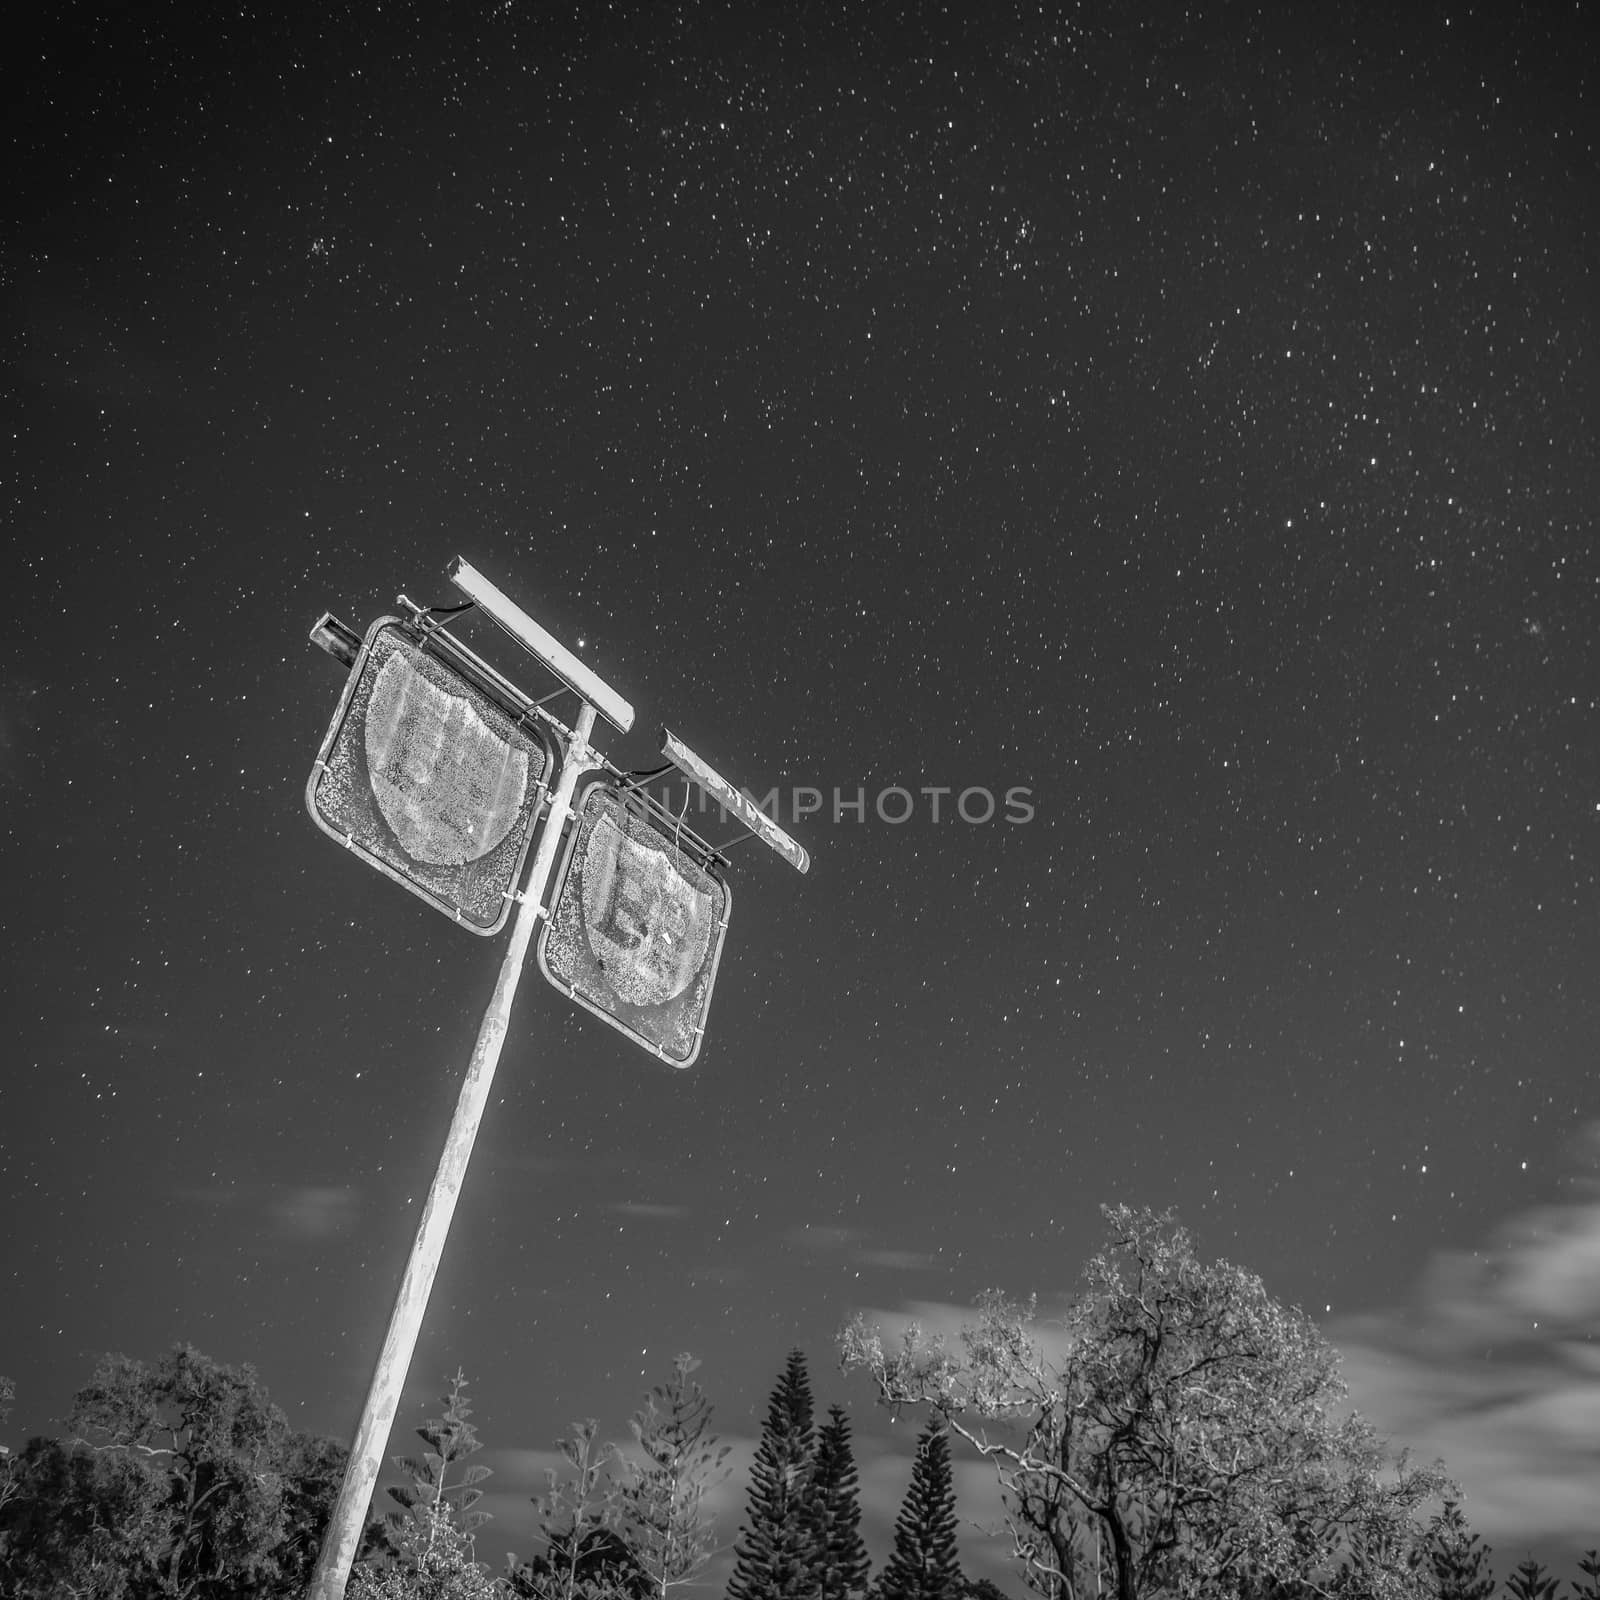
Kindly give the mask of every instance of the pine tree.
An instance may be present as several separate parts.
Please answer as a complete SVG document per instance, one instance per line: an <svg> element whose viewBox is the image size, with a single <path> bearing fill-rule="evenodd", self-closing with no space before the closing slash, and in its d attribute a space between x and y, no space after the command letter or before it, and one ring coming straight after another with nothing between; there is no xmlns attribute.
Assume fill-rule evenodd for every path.
<svg viewBox="0 0 1600 1600"><path fill-rule="evenodd" d="M815 1591L820 1600L856 1600L867 1593L870 1560L859 1530L860 1518L857 1470L853 1459L848 1418L840 1405L830 1407L829 1419L819 1432L808 1508L817 1555Z"/></svg>
<svg viewBox="0 0 1600 1600"><path fill-rule="evenodd" d="M483 1447L469 1418L473 1412L466 1399L467 1380L459 1367L441 1401L445 1413L415 1430L428 1448L421 1458L395 1457L395 1463L412 1477L411 1485L390 1487L389 1494L403 1509L386 1516L390 1544L398 1551L398 1533L409 1522L433 1530L439 1523L434 1513L442 1512L465 1536L470 1551L473 1531L488 1520L488 1513L473 1510L484 1492L478 1487L493 1471L482 1464L463 1467L456 1477L452 1470Z"/></svg>
<svg viewBox="0 0 1600 1600"><path fill-rule="evenodd" d="M1491 1547L1482 1544L1478 1535L1470 1530L1457 1500L1445 1499L1443 1510L1433 1517L1427 1532L1427 1550L1438 1584L1439 1600L1489 1600L1497 1587L1488 1563Z"/></svg>
<svg viewBox="0 0 1600 1600"><path fill-rule="evenodd" d="M909 1486L896 1522L894 1547L877 1589L881 1600L960 1600L966 1587L957 1556L957 1517L948 1438L937 1416L933 1417L919 1440Z"/></svg>
<svg viewBox="0 0 1600 1600"><path fill-rule="evenodd" d="M1576 1582L1572 1584L1574 1592L1572 1600L1600 1600L1600 1552L1592 1549L1585 1553L1579 1564L1580 1570L1588 1581L1581 1585Z"/></svg>
<svg viewBox="0 0 1600 1600"><path fill-rule="evenodd" d="M1521 1563L1506 1581L1506 1590L1513 1600L1553 1600L1558 1588L1558 1579L1547 1576L1542 1563L1530 1558Z"/></svg>
<svg viewBox="0 0 1600 1600"><path fill-rule="evenodd" d="M737 1542L735 1567L727 1589L729 1600L810 1600L817 1592L816 1553L807 1509L815 1454L812 1400L803 1353L793 1350L774 1390L752 1470L746 1523Z"/></svg>
<svg viewBox="0 0 1600 1600"><path fill-rule="evenodd" d="M608 1472L617 1455L614 1445L598 1443L598 1423L591 1419L576 1423L558 1446L571 1473L547 1470L547 1493L534 1499L546 1550L531 1561L519 1563L514 1552L508 1555L506 1579L511 1594L541 1600L586 1600L603 1595L644 1593L641 1575L631 1549L618 1531L621 1518L617 1487Z"/></svg>
<svg viewBox="0 0 1600 1600"><path fill-rule="evenodd" d="M705 1568L714 1550L715 1529L704 1507L708 1490L729 1474L723 1463L730 1450L709 1433L712 1406L692 1374L701 1364L686 1353L675 1359L671 1382L652 1390L630 1424L642 1461L629 1461L621 1494L621 1527L654 1596L666 1597L673 1588L689 1583Z"/></svg>

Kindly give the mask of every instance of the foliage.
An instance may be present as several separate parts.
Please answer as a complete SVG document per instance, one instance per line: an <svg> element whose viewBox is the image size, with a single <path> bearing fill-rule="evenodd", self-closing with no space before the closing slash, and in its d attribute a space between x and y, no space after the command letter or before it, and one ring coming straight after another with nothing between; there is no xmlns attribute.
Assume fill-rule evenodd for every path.
<svg viewBox="0 0 1600 1600"><path fill-rule="evenodd" d="M506 1585L474 1561L471 1536L457 1521L449 1501L440 1498L419 1502L410 1514L391 1524L394 1560L383 1567L361 1564L354 1569L346 1592L347 1600L498 1600L507 1593Z"/></svg>
<svg viewBox="0 0 1600 1600"><path fill-rule="evenodd" d="M1600 1600L1600 1552L1590 1548L1580 1560L1579 1567L1587 1581L1581 1585L1574 1581L1572 1585L1574 1592L1572 1600Z"/></svg>
<svg viewBox="0 0 1600 1600"><path fill-rule="evenodd" d="M0 1441L0 1519L3 1519L6 1506L20 1495L22 1484L20 1459L4 1443ZM0 1374L0 1425L8 1421L15 1394L14 1380ZM3 1571L5 1535L0 1531L0 1571ZM4 1522L0 1521L1 1530Z"/></svg>
<svg viewBox="0 0 1600 1600"><path fill-rule="evenodd" d="M1430 1522L1427 1537L1428 1553L1436 1580L1439 1600L1490 1600L1497 1586L1487 1561L1491 1551L1467 1525L1458 1501L1450 1497Z"/></svg>
<svg viewBox="0 0 1600 1600"><path fill-rule="evenodd" d="M622 1531L654 1596L665 1597L673 1589L690 1583L704 1570L715 1549L715 1530L704 1505L708 1491L729 1474L724 1462L730 1450L709 1433L712 1406L692 1375L701 1364L686 1352L675 1359L671 1380L651 1390L629 1425L642 1460L626 1462L620 1497Z"/></svg>
<svg viewBox="0 0 1600 1600"><path fill-rule="evenodd" d="M933 1415L919 1440L908 1490L896 1521L893 1549L879 1581L877 1593L881 1600L960 1600L967 1588L958 1561L956 1500L952 1477L948 1436L937 1414Z"/></svg>
<svg viewBox="0 0 1600 1600"><path fill-rule="evenodd" d="M819 1600L857 1600L867 1592L870 1562L861 1536L857 1470L854 1462L848 1418L840 1405L831 1406L828 1421L818 1433L808 1510L816 1558L813 1590Z"/></svg>
<svg viewBox="0 0 1600 1600"><path fill-rule="evenodd" d="M812 1595L816 1555L812 1525L807 1509L816 1446L809 1381L803 1353L792 1349L772 1396L752 1468L746 1523L737 1544L735 1567L727 1589L729 1600L795 1600Z"/></svg>
<svg viewBox="0 0 1600 1600"><path fill-rule="evenodd" d="M304 1588L343 1471L344 1450L336 1443L295 1433L261 1387L253 1369L221 1367L189 1346L179 1345L153 1369L123 1356L106 1356L74 1401L70 1442L36 1438L21 1457L22 1492L7 1514L6 1575L12 1591L38 1600L92 1593L100 1600L222 1600L226 1597L296 1595Z"/></svg>
<svg viewBox="0 0 1600 1600"><path fill-rule="evenodd" d="M1103 1208L1110 1238L1085 1269L1086 1292L1067 1314L1060 1355L1049 1357L1031 1335L1035 1306L987 1294L957 1356L913 1326L896 1351L858 1318L839 1335L842 1364L867 1371L888 1404L929 1403L998 1473L1018 1557L1030 1588L1047 1597L1079 1594L1079 1572L1103 1573L1120 1600L1161 1593L1229 1600L1303 1584L1357 1586L1373 1600L1415 1592L1421 1530L1411 1520L1416 1507L1449 1486L1441 1467L1413 1469L1402 1454L1389 1481L1385 1449L1358 1415L1334 1425L1327 1411L1344 1393L1334 1353L1303 1313L1276 1305L1257 1277L1224 1262L1204 1265L1170 1215L1119 1206ZM1004 1424L1008 1435L994 1440L982 1429L986 1420Z"/></svg>
<svg viewBox="0 0 1600 1600"><path fill-rule="evenodd" d="M616 1456L615 1446L598 1442L598 1423L591 1419L574 1424L570 1434L558 1444L569 1471L548 1470L546 1494L535 1498L545 1549L531 1560L519 1563L514 1553L507 1556L507 1583L510 1594L530 1600L608 1600L615 1595L644 1600L650 1591L632 1551L620 1532L622 1517L616 1485L608 1475Z"/></svg>
<svg viewBox="0 0 1600 1600"><path fill-rule="evenodd" d="M459 1367L442 1399L443 1417L429 1420L415 1431L428 1448L421 1457L396 1457L396 1464L409 1474L413 1483L389 1488L389 1494L403 1509L386 1518L389 1541L397 1550L400 1530L408 1522L434 1529L441 1519L431 1513L442 1510L446 1520L462 1531L470 1551L473 1531L488 1520L488 1513L473 1509L484 1493L477 1486L491 1475L491 1469L481 1464L464 1466L454 1478L451 1471L483 1447L470 1420L472 1412L465 1395L467 1381Z"/></svg>
<svg viewBox="0 0 1600 1600"><path fill-rule="evenodd" d="M1542 1563L1530 1558L1520 1563L1516 1570L1507 1578L1505 1587L1512 1600L1553 1600L1558 1588L1558 1580L1547 1575Z"/></svg>

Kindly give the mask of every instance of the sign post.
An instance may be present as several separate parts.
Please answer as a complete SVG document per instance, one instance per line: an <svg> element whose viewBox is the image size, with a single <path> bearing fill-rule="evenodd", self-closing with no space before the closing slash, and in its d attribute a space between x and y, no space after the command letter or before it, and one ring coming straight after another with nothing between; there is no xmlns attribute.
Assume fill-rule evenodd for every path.
<svg viewBox="0 0 1600 1600"><path fill-rule="evenodd" d="M510 1012L577 779L593 758L588 742L597 713L587 702L580 709L495 988L483 1018L370 1385L336 1505L320 1549L309 1592L310 1600L342 1600L437 1270L506 1035Z"/></svg>
<svg viewBox="0 0 1600 1600"><path fill-rule="evenodd" d="M538 921L548 920L540 964L565 992L671 1064L687 1067L698 1052L728 917L727 887L712 870L717 854L680 824L664 839L622 813L590 816L590 796L615 792L611 782L589 785L562 876L578 893L562 947L580 982L545 964L550 919L543 902L581 775L599 768L622 778L590 743L597 714L627 733L634 708L476 570L458 558L449 569L453 583L579 697L580 709L570 731L430 620L437 612L413 606L413 624L381 618L364 639L326 614L310 638L352 673L306 789L307 806L316 824L376 868L477 934L492 935L505 922L503 905L517 903L511 938L479 1030L370 1383L337 1500L315 1562L307 1600L343 1600L425 1312L506 1035L512 1006ZM701 786L752 811L726 781L675 740L665 754ZM740 819L803 873L806 852L762 815ZM525 885L515 888L559 745L559 769ZM577 964L580 944L593 969Z"/></svg>

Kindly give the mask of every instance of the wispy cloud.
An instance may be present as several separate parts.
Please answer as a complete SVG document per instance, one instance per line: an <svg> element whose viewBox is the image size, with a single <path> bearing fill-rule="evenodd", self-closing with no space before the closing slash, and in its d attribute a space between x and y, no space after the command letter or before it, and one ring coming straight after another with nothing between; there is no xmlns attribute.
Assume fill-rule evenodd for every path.
<svg viewBox="0 0 1600 1600"><path fill-rule="evenodd" d="M358 1221L362 1191L351 1185L271 1185L247 1182L176 1191L178 1199L213 1209L233 1209L259 1218L279 1237L300 1241L316 1241L334 1238L349 1232Z"/></svg>
<svg viewBox="0 0 1600 1600"><path fill-rule="evenodd" d="M783 1236L789 1246L817 1256L842 1256L855 1266L901 1271L925 1270L936 1266L936 1257L930 1252L888 1246L874 1241L866 1229L838 1224L809 1222L790 1227Z"/></svg>
<svg viewBox="0 0 1600 1600"><path fill-rule="evenodd" d="M358 1199L356 1190L341 1186L296 1186L274 1190L271 1201L271 1213L279 1228L290 1236L303 1239L323 1239L333 1237L348 1231L357 1219Z"/></svg>
<svg viewBox="0 0 1600 1600"><path fill-rule="evenodd" d="M1342 1354L1352 1402L1385 1434L1426 1460L1440 1455L1465 1492L1468 1518L1488 1541L1506 1546L1507 1555L1536 1540L1574 1549L1600 1543L1600 1123L1594 1123L1573 1140L1565 1198L1510 1216L1476 1251L1441 1251L1430 1263L1410 1306L1331 1321L1327 1333Z"/></svg>
<svg viewBox="0 0 1600 1600"><path fill-rule="evenodd" d="M805 1223L789 1228L783 1236L786 1243L793 1247L817 1254L836 1253L850 1248L863 1237L860 1229L838 1225Z"/></svg>
<svg viewBox="0 0 1600 1600"><path fill-rule="evenodd" d="M863 1249L856 1252L854 1260L861 1265L900 1271L924 1270L935 1266L935 1259L931 1253L897 1249Z"/></svg>

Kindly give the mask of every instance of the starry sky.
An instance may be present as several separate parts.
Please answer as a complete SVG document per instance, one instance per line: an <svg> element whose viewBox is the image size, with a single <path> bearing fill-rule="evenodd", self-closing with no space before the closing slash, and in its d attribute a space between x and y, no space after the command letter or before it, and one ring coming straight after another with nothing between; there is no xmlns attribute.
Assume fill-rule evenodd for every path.
<svg viewBox="0 0 1600 1600"><path fill-rule="evenodd" d="M1600 1544L1600 1087L1596 1080L1600 764L1594 72L1575 6L503 4L426 7L44 8L17 37L4 237L6 509L19 581L0 693L7 1052L0 1080L0 1366L19 1386L9 1443L55 1428L102 1350L155 1359L177 1339L259 1372L296 1426L349 1436L499 956L320 834L302 793L344 676L306 637L324 608L361 630L396 601L454 602L445 567L464 555L637 706L635 731L597 737L619 768L652 767L663 722L738 784L825 797L789 827L814 857L806 878L754 842L732 852L733 915L700 1060L673 1072L528 974L413 1368L394 1448L464 1367L492 1467L485 1554L529 1548L527 1502L569 1421L593 1415L611 1437L681 1349L699 1355L720 1428L745 1462L787 1349L808 1353L819 1401L851 1406L873 1549L882 1555L916 1431L833 1370L833 1331L852 1310L949 1321L989 1285L1058 1304L1101 1237L1103 1201L1174 1207L1204 1255L1250 1267L1342 1349L1353 1400L1396 1445L1445 1457L1501 1567ZM486 622L461 634L532 693L555 687ZM923 788L993 792L987 823L932 809ZM917 798L906 822L876 812L887 787ZM968 1567L1007 1580L974 1533ZM963 1510L988 1514L970 1462Z"/></svg>

